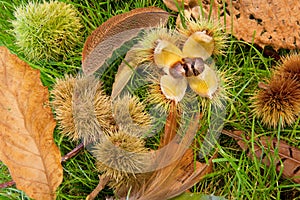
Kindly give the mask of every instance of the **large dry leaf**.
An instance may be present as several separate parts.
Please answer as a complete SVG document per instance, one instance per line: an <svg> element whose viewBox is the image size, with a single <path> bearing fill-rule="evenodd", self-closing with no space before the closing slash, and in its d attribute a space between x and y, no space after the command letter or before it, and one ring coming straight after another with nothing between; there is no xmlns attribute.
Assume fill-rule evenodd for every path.
<svg viewBox="0 0 300 200"><path fill-rule="evenodd" d="M129 12L115 16L111 18L98 27L87 39L84 46L82 54L82 69L85 74L91 74L94 72L105 63L106 59L111 57L113 52L126 42L138 35L139 30L144 28L153 27L163 24L168 20L169 14L165 11L159 8L153 7L149 7L147 8L141 8L135 9Z"/></svg>
<svg viewBox="0 0 300 200"><path fill-rule="evenodd" d="M55 199L55 191L61 182L63 175L60 152L54 142L53 133L56 123L53 117L50 107L47 106L49 97L47 88L43 86L40 80L40 71L34 70L27 64L16 56L12 54L4 47L0 47L0 142L0 159L9 169L11 175L16 184L17 188L24 191L30 197L36 199Z"/></svg>
<svg viewBox="0 0 300 200"><path fill-rule="evenodd" d="M283 169L282 173L284 177L289 178L298 183L300 183L300 149L293 147L289 145L285 142L280 140L279 143L276 138L273 138L265 136L256 140L257 143L254 144L254 150L256 158L262 158L262 162L269 166L272 161L275 166L278 173L282 167L281 162L283 165ZM223 133L230 136L234 138L238 141L239 146L244 150L248 150L249 147L242 135L244 133L240 131L235 131L231 132L223 130ZM274 156L278 154L275 151L276 147L278 149L278 153L279 159Z"/></svg>
<svg viewBox="0 0 300 200"><path fill-rule="evenodd" d="M242 39L252 44L254 37L254 43L255 43L262 47L267 46L271 46L277 50L281 48L292 49L300 49L300 19L299 15L300 5L300 0L271 0L267 1L255 0L227 0L223 1L217 0L213 0L212 15L214 19L218 19L218 15L220 15L219 21L222 23L226 22L226 26L227 30L239 39ZM202 2L208 14L210 9L210 1L202 0Z"/></svg>

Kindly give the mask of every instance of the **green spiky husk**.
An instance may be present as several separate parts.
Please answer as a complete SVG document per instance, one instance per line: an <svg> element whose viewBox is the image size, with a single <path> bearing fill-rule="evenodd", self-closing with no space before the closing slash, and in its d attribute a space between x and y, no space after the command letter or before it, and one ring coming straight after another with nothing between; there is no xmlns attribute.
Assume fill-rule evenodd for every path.
<svg viewBox="0 0 300 200"><path fill-rule="evenodd" d="M14 15L16 19L12 21L13 30L16 40L16 44L19 48L19 51L23 53L30 61L49 60L55 60L55 61L63 59L75 53L75 46L81 42L82 35L80 30L82 27L81 20L78 16L78 11L72 5L61 2L53 1L41 3L31 2L26 5L23 5L15 9Z"/></svg>

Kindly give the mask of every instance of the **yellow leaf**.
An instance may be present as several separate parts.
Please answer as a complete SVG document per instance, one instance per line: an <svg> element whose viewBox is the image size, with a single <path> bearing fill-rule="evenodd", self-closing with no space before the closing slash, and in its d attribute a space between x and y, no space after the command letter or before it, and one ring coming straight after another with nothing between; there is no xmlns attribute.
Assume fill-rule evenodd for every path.
<svg viewBox="0 0 300 200"><path fill-rule="evenodd" d="M36 199L55 199L55 191L61 182L63 174L62 167L60 162L61 158L60 152L54 142L53 133L56 123L53 117L50 107L47 106L49 97L47 88L41 84L39 71L32 69L29 65L22 61L15 55L11 54L6 47L0 47L0 142L0 159L9 169L11 175L16 184L17 188L24 191L30 197Z"/></svg>

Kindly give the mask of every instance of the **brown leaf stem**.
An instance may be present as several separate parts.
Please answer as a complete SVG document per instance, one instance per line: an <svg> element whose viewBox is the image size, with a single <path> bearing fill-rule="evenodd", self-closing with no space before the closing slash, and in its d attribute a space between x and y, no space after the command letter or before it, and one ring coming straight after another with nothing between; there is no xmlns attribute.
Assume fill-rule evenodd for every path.
<svg viewBox="0 0 300 200"><path fill-rule="evenodd" d="M170 110L168 116L166 120L165 130L160 141L160 148L161 148L168 144L175 136L177 131L178 123L178 111L177 106L175 101L172 101L170 106Z"/></svg>
<svg viewBox="0 0 300 200"><path fill-rule="evenodd" d="M245 139L241 136L243 132L241 131L234 131L222 130L222 133L235 139L236 140L242 140Z"/></svg>

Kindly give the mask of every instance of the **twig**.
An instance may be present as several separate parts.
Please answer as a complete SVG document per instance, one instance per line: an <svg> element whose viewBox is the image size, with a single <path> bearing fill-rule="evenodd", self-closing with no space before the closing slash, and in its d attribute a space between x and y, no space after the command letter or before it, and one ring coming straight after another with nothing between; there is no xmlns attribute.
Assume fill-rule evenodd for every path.
<svg viewBox="0 0 300 200"><path fill-rule="evenodd" d="M0 184L0 189L1 189L13 186L14 184L15 186L15 182L13 180Z"/></svg>
<svg viewBox="0 0 300 200"><path fill-rule="evenodd" d="M71 151L65 155L61 158L61 162L64 162L68 160L78 154L84 147L83 141L82 143L81 143L77 146Z"/></svg>
<svg viewBox="0 0 300 200"><path fill-rule="evenodd" d="M242 136L243 132L241 131L232 131L222 130L222 133L235 139L236 140L243 140L244 138Z"/></svg>

